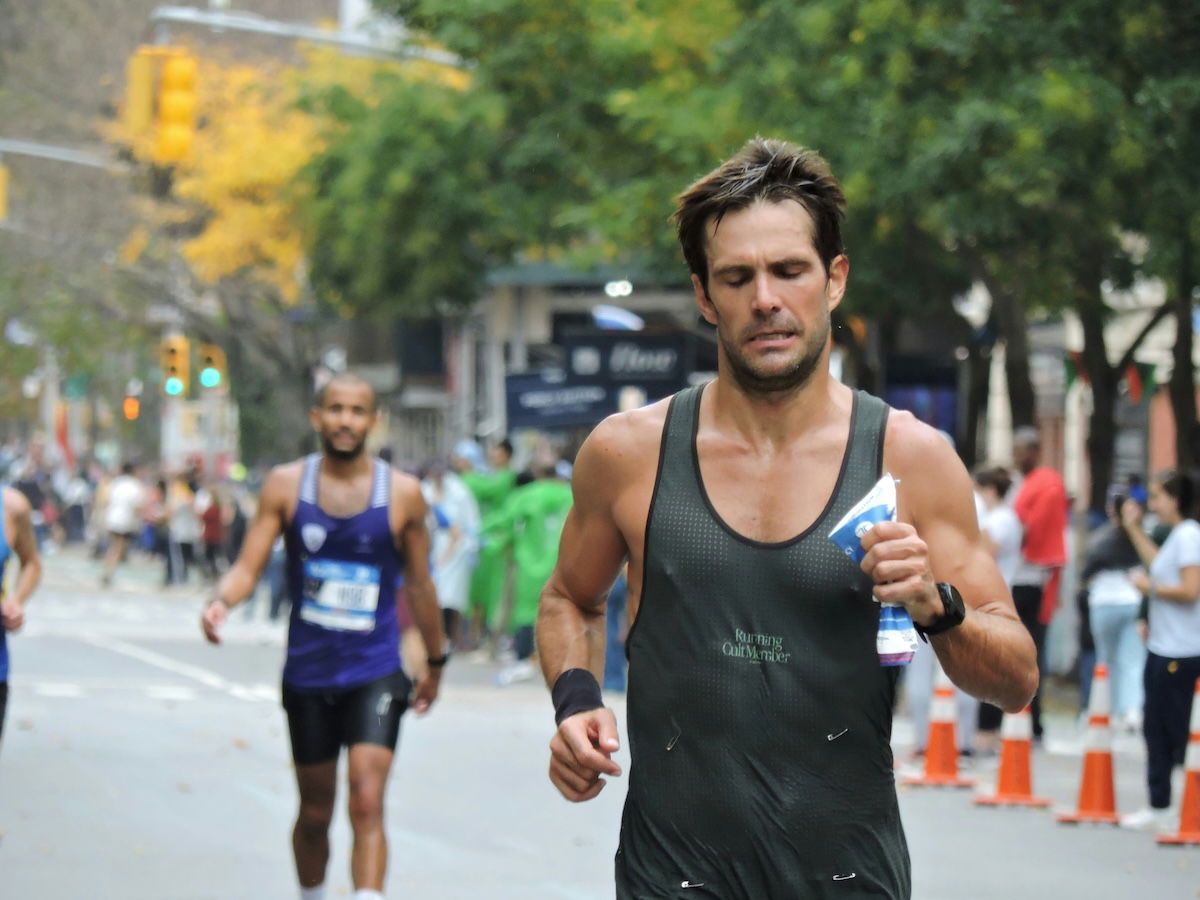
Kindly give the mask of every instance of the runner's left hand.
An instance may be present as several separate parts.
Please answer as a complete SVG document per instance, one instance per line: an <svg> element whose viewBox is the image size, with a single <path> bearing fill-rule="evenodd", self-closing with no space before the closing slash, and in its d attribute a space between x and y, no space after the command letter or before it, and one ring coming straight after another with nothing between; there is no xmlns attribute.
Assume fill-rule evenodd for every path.
<svg viewBox="0 0 1200 900"><path fill-rule="evenodd" d="M861 563L861 568L875 582L874 595L878 601L903 605L917 624L928 625L944 613L929 563L928 547L910 523L886 521L877 523L860 539L866 554Z"/></svg>

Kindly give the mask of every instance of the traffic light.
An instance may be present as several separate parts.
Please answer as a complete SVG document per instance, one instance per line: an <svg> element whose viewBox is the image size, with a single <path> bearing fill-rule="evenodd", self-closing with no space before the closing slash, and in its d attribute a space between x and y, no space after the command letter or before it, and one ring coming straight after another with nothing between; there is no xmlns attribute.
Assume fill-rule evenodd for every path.
<svg viewBox="0 0 1200 900"><path fill-rule="evenodd" d="M157 134L153 160L161 165L179 163L190 156L195 131L197 102L196 98L197 62L195 58L182 50L164 59L159 76Z"/></svg>
<svg viewBox="0 0 1200 900"><path fill-rule="evenodd" d="M6 221L8 217L8 199L9 177L9 171L6 166L0 163L0 222Z"/></svg>
<svg viewBox="0 0 1200 900"><path fill-rule="evenodd" d="M125 101L123 110L124 124L130 136L134 138L141 138L148 134L154 117L154 83L156 68L156 57L161 55L161 48L143 45L127 60Z"/></svg>
<svg viewBox="0 0 1200 900"><path fill-rule="evenodd" d="M138 396L128 395L123 399L122 410L124 417L127 421L134 421L140 416L140 400Z"/></svg>
<svg viewBox="0 0 1200 900"><path fill-rule="evenodd" d="M189 340L181 335L172 335L163 339L161 346L162 389L165 394L172 397L182 397L187 394L189 385Z"/></svg>
<svg viewBox="0 0 1200 900"><path fill-rule="evenodd" d="M223 350L217 344L205 342L199 346L199 384L205 388L217 388L225 385L227 374L227 361Z"/></svg>

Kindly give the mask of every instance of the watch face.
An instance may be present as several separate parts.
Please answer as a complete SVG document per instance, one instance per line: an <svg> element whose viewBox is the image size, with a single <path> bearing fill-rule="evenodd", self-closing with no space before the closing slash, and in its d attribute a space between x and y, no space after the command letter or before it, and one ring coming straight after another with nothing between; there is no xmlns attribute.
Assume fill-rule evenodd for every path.
<svg viewBox="0 0 1200 900"><path fill-rule="evenodd" d="M950 617L961 620L965 615L965 604L959 591L952 585L945 583L939 583L938 588L945 610L945 614Z"/></svg>

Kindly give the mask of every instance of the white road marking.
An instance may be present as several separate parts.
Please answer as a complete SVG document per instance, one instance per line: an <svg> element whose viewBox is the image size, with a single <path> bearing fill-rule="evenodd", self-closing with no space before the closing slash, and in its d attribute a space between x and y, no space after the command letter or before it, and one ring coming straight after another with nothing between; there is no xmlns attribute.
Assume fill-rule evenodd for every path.
<svg viewBox="0 0 1200 900"><path fill-rule="evenodd" d="M151 699L167 701L187 701L196 699L197 695L196 691L190 687L170 685L146 686L146 695Z"/></svg>
<svg viewBox="0 0 1200 900"><path fill-rule="evenodd" d="M101 649L120 654L198 682L212 689L223 692L238 699L249 701L260 701L265 699L257 686L249 687L232 682L215 673L201 667L181 662L166 656L112 637L83 633L79 633L74 636L79 640Z"/></svg>
<svg viewBox="0 0 1200 900"><path fill-rule="evenodd" d="M80 685L72 683L52 682L40 682L32 685L35 694L45 697L68 698L81 698L84 693Z"/></svg>

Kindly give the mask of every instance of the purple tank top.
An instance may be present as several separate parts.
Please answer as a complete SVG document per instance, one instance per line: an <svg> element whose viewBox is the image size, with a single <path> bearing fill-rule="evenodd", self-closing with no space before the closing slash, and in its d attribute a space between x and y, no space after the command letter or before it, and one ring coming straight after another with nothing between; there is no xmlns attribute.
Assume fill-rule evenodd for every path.
<svg viewBox="0 0 1200 900"><path fill-rule="evenodd" d="M287 656L283 674L283 683L298 689L347 688L389 675L400 669L399 636L394 585L403 565L402 554L397 550L388 515L391 481L390 466L375 459L371 497L367 510L345 519L328 515L318 505L318 481L322 455L315 454L305 458L297 510L285 533L287 553L287 583L291 606Z"/></svg>

